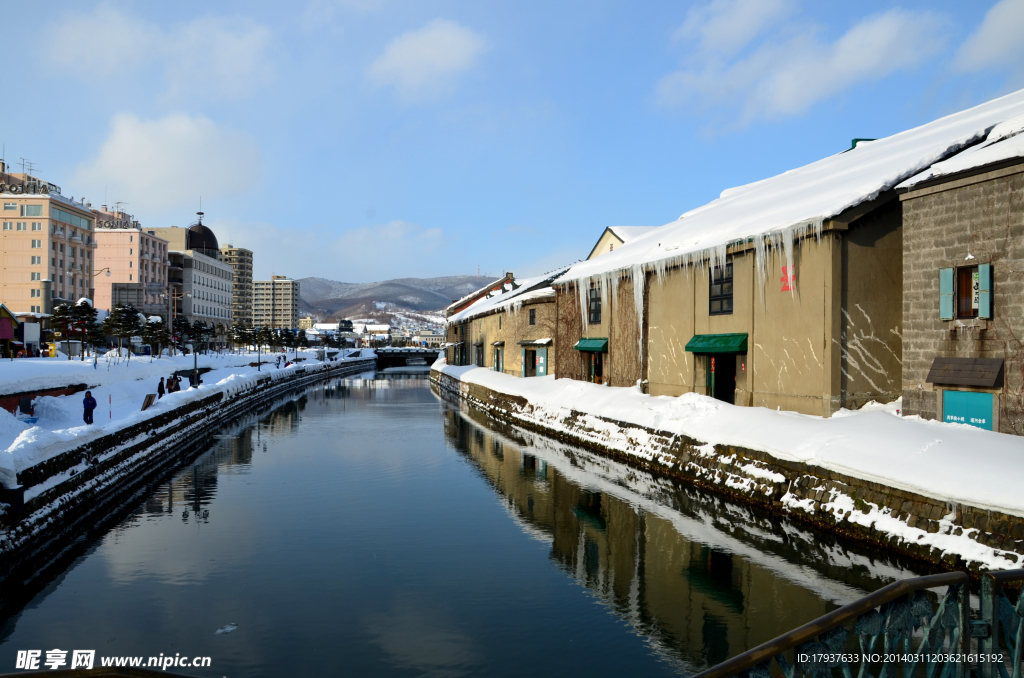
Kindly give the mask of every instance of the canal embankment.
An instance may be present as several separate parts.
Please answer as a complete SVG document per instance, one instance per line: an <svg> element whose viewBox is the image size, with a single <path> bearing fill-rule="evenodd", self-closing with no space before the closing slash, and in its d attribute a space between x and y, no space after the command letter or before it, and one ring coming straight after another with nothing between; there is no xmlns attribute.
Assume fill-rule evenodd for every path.
<svg viewBox="0 0 1024 678"><path fill-rule="evenodd" d="M613 388L551 377L520 379L481 368L448 366L443 360L434 364L430 380L440 393L486 413L490 417L588 449L652 473L690 483L740 502L757 506L844 537L882 547L944 569L966 568L972 571L1018 567L1024 560L1024 494L1021 489L1024 440L964 426L904 418L881 407L862 412L844 412L830 419L755 408L734 407L694 393L675 398L649 396L633 388Z"/></svg>
<svg viewBox="0 0 1024 678"><path fill-rule="evenodd" d="M150 409L135 412L110 425L83 430L79 435L54 435L42 430L36 447L28 446L4 461L15 470L15 482L6 482L0 498L0 579L7 579L15 571L28 567L44 571L47 563L61 561L61 554L74 546L83 527L98 521L169 471L209 445L212 438L224 424L286 394L324 380L352 375L376 369L373 356L326 362L307 360L279 370L265 364L257 368L238 368L214 382L217 371L206 373L204 385L166 396ZM5 604L0 594L0 608Z"/></svg>

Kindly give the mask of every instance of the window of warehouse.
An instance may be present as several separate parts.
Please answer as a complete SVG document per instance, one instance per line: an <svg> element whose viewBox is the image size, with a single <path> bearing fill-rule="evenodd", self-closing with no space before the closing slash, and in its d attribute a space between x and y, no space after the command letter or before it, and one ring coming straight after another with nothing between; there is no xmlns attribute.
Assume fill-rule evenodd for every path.
<svg viewBox="0 0 1024 678"><path fill-rule="evenodd" d="M991 264L980 264L975 266L939 269L939 300L940 318L944 320L980 318L992 318L992 275Z"/></svg>
<svg viewBox="0 0 1024 678"><path fill-rule="evenodd" d="M724 267L720 267L713 270L709 290L709 315L733 314L733 266L730 261Z"/></svg>
<svg viewBox="0 0 1024 678"><path fill-rule="evenodd" d="M601 290L597 287L592 287L589 291L589 324L600 324L602 311L601 304Z"/></svg>

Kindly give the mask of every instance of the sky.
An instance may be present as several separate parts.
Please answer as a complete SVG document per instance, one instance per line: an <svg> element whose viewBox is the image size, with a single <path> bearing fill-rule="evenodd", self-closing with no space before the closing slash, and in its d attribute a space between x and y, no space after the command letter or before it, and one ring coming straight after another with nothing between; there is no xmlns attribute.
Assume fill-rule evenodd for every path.
<svg viewBox="0 0 1024 678"><path fill-rule="evenodd" d="M534 275L586 257L606 225L663 225L732 187L771 176L849 148L851 139L884 137L1024 87L1024 0L992 2L816 3L793 0L714 0L707 2L336 0L178 2L122 2L5 4L0 35L6 60L4 105L0 107L0 141L15 172L26 158L67 196L86 197L95 206L119 202L146 227L191 224L200 206L221 242L254 250L254 275L316 276L347 282L484 273Z"/></svg>

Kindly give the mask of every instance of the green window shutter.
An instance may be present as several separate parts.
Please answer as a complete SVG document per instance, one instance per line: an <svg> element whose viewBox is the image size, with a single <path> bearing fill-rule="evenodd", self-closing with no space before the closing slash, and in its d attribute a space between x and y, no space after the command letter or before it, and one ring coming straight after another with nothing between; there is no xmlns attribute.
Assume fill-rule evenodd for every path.
<svg viewBox="0 0 1024 678"><path fill-rule="evenodd" d="M537 376L547 376L547 348L537 348L537 358L538 362L537 367Z"/></svg>
<svg viewBox="0 0 1024 678"><path fill-rule="evenodd" d="M524 378L526 377L526 367L525 348L521 348L521 377Z"/></svg>
<svg viewBox="0 0 1024 678"><path fill-rule="evenodd" d="M979 318L992 318L992 297L991 264L979 264L978 268L979 278Z"/></svg>
<svg viewBox="0 0 1024 678"><path fill-rule="evenodd" d="M940 319L945 320L952 320L954 316L954 268L941 268L939 271L940 314Z"/></svg>

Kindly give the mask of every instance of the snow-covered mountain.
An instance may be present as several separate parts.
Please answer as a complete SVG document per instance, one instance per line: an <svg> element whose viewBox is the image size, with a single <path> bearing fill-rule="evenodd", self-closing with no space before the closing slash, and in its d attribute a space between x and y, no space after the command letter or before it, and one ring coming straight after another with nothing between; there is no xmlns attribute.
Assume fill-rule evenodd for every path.
<svg viewBox="0 0 1024 678"><path fill-rule="evenodd" d="M428 279L406 278L369 283L348 283L313 277L300 279L300 298L303 310L319 315L326 321L344 317L376 318L382 320L405 311L435 311L495 280L495 277L473 276L449 276Z"/></svg>

